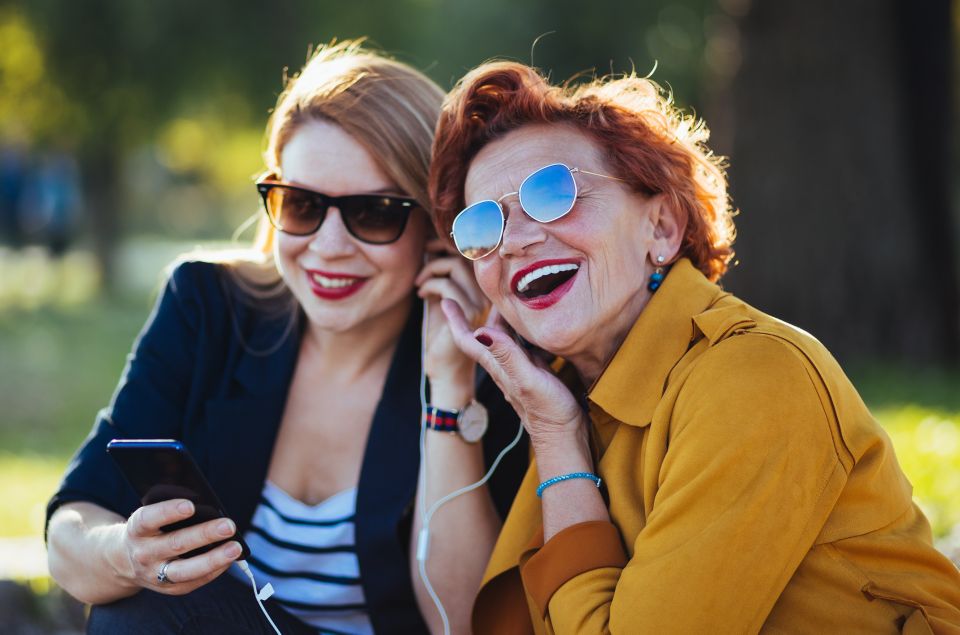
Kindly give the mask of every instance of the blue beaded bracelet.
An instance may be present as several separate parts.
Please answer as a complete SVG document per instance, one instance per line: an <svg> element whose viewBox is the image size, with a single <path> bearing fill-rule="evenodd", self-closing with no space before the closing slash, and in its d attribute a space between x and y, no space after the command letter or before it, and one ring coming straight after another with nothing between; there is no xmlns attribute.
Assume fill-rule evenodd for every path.
<svg viewBox="0 0 960 635"><path fill-rule="evenodd" d="M541 497L544 490L554 484L571 479L579 479L579 478L592 480L599 489L601 482L601 478L593 473L581 472L575 472L554 477L547 480L540 484L536 491L536 496Z"/></svg>

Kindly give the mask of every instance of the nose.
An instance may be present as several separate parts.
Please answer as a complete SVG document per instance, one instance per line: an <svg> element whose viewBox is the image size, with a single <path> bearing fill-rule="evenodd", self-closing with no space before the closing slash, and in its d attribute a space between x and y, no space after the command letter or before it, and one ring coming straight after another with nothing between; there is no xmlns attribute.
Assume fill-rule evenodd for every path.
<svg viewBox="0 0 960 635"><path fill-rule="evenodd" d="M344 224L339 208L331 206L328 210L318 230L311 236L308 249L326 257L350 254L356 250L356 244Z"/></svg>
<svg viewBox="0 0 960 635"><path fill-rule="evenodd" d="M526 249L536 244L544 242L546 235L545 225L532 219L521 208L518 200L514 200L509 203L502 202L505 218L503 234L499 251L500 257L505 257L521 255Z"/></svg>

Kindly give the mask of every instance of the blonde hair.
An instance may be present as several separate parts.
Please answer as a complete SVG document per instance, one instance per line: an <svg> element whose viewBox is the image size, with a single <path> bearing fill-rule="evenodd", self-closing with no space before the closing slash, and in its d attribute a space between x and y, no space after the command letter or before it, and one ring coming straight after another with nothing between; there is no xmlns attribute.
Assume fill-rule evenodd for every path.
<svg viewBox="0 0 960 635"><path fill-rule="evenodd" d="M328 121L339 126L367 149L389 177L406 193L428 210L427 180L434 131L444 94L436 84L422 73L407 65L365 48L363 39L334 42L316 49L300 73L289 78L266 127L267 145L263 155L267 174L282 178L280 157L285 146L304 123L316 120ZM268 310L279 305L284 311L297 306L277 271L272 254L275 231L264 214L259 222L252 252L247 257L230 260L228 269L234 281L250 300Z"/></svg>

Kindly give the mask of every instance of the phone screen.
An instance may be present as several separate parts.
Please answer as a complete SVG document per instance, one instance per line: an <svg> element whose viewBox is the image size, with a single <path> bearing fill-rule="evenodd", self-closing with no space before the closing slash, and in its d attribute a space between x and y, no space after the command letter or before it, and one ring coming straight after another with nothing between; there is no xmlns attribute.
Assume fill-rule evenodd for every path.
<svg viewBox="0 0 960 635"><path fill-rule="evenodd" d="M155 439L115 439L107 445L107 450L138 495L143 506L177 498L191 500L195 508L194 515L186 519L161 527L161 531L172 531L222 517L227 517L223 507L210 485L183 444L177 440ZM242 548L241 560L249 557L249 549L238 533L234 536L205 546L184 554L183 559L208 551L230 540L237 540Z"/></svg>

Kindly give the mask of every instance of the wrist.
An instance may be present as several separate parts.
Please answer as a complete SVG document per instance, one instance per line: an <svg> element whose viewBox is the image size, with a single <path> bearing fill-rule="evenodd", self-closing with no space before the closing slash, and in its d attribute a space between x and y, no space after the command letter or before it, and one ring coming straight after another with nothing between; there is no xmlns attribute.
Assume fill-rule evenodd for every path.
<svg viewBox="0 0 960 635"><path fill-rule="evenodd" d="M530 437L530 444L538 458L542 456L560 456L571 454L584 455L589 461L590 455L588 430L591 422L584 415L578 415L577 417L565 424L533 425L525 425Z"/></svg>
<svg viewBox="0 0 960 635"><path fill-rule="evenodd" d="M141 586L137 583L135 568L126 547L127 543L125 539L126 526L123 522L99 528L97 531L104 559L113 573L116 580L123 586L132 588Z"/></svg>
<svg viewBox="0 0 960 635"><path fill-rule="evenodd" d="M445 376L441 379L435 380L430 380L430 405L445 410L459 410L471 401L475 396L473 377L473 371L467 376L457 378L450 376Z"/></svg>
<svg viewBox="0 0 960 635"><path fill-rule="evenodd" d="M541 437L535 441L531 438L531 443L536 458L538 473L541 482L567 473L580 472L593 472L594 468L591 451L585 435L575 434L560 435L556 434L545 438Z"/></svg>

